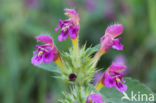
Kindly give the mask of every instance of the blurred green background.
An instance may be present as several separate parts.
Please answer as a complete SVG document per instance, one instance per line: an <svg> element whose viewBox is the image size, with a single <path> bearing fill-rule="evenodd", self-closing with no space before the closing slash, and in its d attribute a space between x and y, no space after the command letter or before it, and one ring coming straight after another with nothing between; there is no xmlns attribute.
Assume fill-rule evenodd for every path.
<svg viewBox="0 0 156 103"><path fill-rule="evenodd" d="M87 42L87 46L93 46L99 43L100 38L104 33L106 27L114 23L122 23L124 26L124 32L122 36L123 39L122 42L124 45L124 51L110 50L107 54L102 57L98 66L106 69L111 63L114 57L118 55L123 55L127 62L128 68L127 72L127 76L129 76L139 80L146 85L156 92L156 26L156 0L1 0L0 3L0 103L56 103L57 99L61 96L61 93L64 88L61 81L53 77L55 74L40 69L32 65L31 62L32 52L35 48L36 40L33 38L37 35L44 34L58 35L58 33L54 32L54 28L58 26L58 19L65 19L63 8L73 8L77 10L81 19L80 22L81 29L80 30L80 44L82 45Z"/></svg>

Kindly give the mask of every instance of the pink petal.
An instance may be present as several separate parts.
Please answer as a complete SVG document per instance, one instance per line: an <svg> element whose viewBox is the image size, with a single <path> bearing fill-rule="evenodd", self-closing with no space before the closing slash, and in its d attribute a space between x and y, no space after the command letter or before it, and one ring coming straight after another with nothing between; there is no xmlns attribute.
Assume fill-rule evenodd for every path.
<svg viewBox="0 0 156 103"><path fill-rule="evenodd" d="M109 35L103 35L105 36L101 37L100 44L100 50L104 51L108 51L112 46L113 45L113 41Z"/></svg>
<svg viewBox="0 0 156 103"><path fill-rule="evenodd" d="M124 92L127 90L127 85L124 84L120 82L119 83L118 82L116 86L117 90L118 90L123 93Z"/></svg>
<svg viewBox="0 0 156 103"><path fill-rule="evenodd" d="M48 63L52 62L54 58L53 57L53 52L51 50L49 53L45 53L43 56L43 61L44 63Z"/></svg>
<svg viewBox="0 0 156 103"><path fill-rule="evenodd" d="M66 34L62 33L58 36L58 39L60 42L67 39L68 37L69 36L65 33Z"/></svg>
<svg viewBox="0 0 156 103"><path fill-rule="evenodd" d="M69 34L70 38L75 39L76 39L77 35L79 29L78 26L73 27L75 28L69 29Z"/></svg>
<svg viewBox="0 0 156 103"><path fill-rule="evenodd" d="M105 32L105 34L110 35L114 38L121 34L123 31L123 25L121 24L116 24L112 25L108 27L107 28Z"/></svg>
<svg viewBox="0 0 156 103"><path fill-rule="evenodd" d="M119 63L115 64L117 63L113 63L109 68L110 71L118 71L116 72L120 71L124 71L126 69L126 65L122 64L117 64Z"/></svg>
<svg viewBox="0 0 156 103"><path fill-rule="evenodd" d="M91 103L104 103L103 99L102 99L101 95L96 93L97 94L90 94L87 98L87 99L86 103L90 103L90 101L91 99Z"/></svg>
<svg viewBox="0 0 156 103"><path fill-rule="evenodd" d="M60 18L58 27L55 28L55 31L58 31L61 27L63 24L63 19L62 21Z"/></svg>
<svg viewBox="0 0 156 103"><path fill-rule="evenodd" d="M74 9L64 9L65 12L66 10L67 15L71 15L78 16L78 15Z"/></svg>
<svg viewBox="0 0 156 103"><path fill-rule="evenodd" d="M41 35L36 37L35 38L39 41L41 41L47 44L52 44L53 43L52 38L48 35Z"/></svg>
<svg viewBox="0 0 156 103"><path fill-rule="evenodd" d="M113 44L112 48L118 50L123 50L123 44L120 43L121 38L120 38L113 40L114 44Z"/></svg>
<svg viewBox="0 0 156 103"><path fill-rule="evenodd" d="M80 19L77 13L74 9L63 9L67 12L65 14L72 20L75 25L78 25L80 20Z"/></svg>
<svg viewBox="0 0 156 103"><path fill-rule="evenodd" d="M112 78L108 75L106 75L105 78L104 82L107 88L113 88L114 86L114 82Z"/></svg>
<svg viewBox="0 0 156 103"><path fill-rule="evenodd" d="M42 63L42 56L39 57L38 55L34 56L33 56L31 60L32 64L34 65L38 65Z"/></svg>

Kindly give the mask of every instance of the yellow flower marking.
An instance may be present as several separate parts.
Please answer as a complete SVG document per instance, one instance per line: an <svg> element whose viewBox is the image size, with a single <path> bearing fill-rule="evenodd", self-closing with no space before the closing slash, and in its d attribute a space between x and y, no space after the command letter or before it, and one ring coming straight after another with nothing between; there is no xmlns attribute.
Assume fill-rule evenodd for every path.
<svg viewBox="0 0 156 103"><path fill-rule="evenodd" d="M117 83L118 82L120 82L122 81L118 78L116 78Z"/></svg>
<svg viewBox="0 0 156 103"><path fill-rule="evenodd" d="M92 101L90 97L89 99L89 103L92 103Z"/></svg>
<svg viewBox="0 0 156 103"><path fill-rule="evenodd" d="M104 85L101 80L100 80L96 86L96 89L99 91Z"/></svg>
<svg viewBox="0 0 156 103"><path fill-rule="evenodd" d="M70 26L66 26L62 28L63 31L67 30L69 27Z"/></svg>
<svg viewBox="0 0 156 103"><path fill-rule="evenodd" d="M40 51L38 54L39 56L43 54L43 51Z"/></svg>

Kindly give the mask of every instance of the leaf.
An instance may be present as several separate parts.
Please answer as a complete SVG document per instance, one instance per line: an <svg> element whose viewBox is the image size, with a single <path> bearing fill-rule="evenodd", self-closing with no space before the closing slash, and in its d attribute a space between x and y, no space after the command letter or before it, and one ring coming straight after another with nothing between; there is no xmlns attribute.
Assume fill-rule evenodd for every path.
<svg viewBox="0 0 156 103"><path fill-rule="evenodd" d="M85 54L90 55L93 53L96 52L100 49L100 44L97 44L97 45L91 48L89 48L87 49L87 53Z"/></svg>
<svg viewBox="0 0 156 103"><path fill-rule="evenodd" d="M100 91L104 98L104 101L107 103L154 103L154 99L153 101L150 101L151 95L154 96L154 93L147 87L143 84L142 84L137 80L132 80L131 78L127 78L125 79L127 83L125 84L128 86L128 90L126 92L130 100L130 101L126 99L123 99L123 102L121 99L124 95L115 88L108 88L104 87L100 90L102 91ZM135 100L131 97L134 97L135 95L136 100ZM147 96L147 101L146 99ZM140 97L140 101L139 99Z"/></svg>
<svg viewBox="0 0 156 103"><path fill-rule="evenodd" d="M58 68L56 64L53 62L45 64L43 63L37 66L38 67L40 68L51 72L60 73L58 69L56 68Z"/></svg>
<svg viewBox="0 0 156 103"><path fill-rule="evenodd" d="M100 48L100 44L98 44L90 49L93 51L98 51Z"/></svg>

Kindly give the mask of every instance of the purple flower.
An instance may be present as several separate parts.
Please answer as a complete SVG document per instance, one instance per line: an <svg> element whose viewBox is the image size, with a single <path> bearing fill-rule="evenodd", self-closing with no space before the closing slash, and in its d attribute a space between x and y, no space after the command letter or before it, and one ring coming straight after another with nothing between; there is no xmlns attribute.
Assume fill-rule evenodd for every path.
<svg viewBox="0 0 156 103"><path fill-rule="evenodd" d="M42 62L45 63L49 63L57 59L58 58L58 54L57 49L54 44L51 37L47 35L40 35L42 36L38 36L35 38L39 41L41 41L46 44L42 45L36 45L37 50L32 53L34 54L38 54L34 56L33 56L31 60L32 64L37 65L41 64Z"/></svg>
<svg viewBox="0 0 156 103"><path fill-rule="evenodd" d="M118 90L123 93L123 92L127 90L127 86L124 84L125 82L123 79L124 73L123 73L126 68L126 66L120 62L113 62L113 64L104 72L104 76L103 76L101 81L103 85L104 85L108 88L111 88L116 87L117 89Z"/></svg>
<svg viewBox="0 0 156 103"><path fill-rule="evenodd" d="M87 98L87 99L86 103L104 103L103 99L101 98L100 94L90 94Z"/></svg>
<svg viewBox="0 0 156 103"><path fill-rule="evenodd" d="M114 39L116 38L116 37L122 34L123 30L123 25L121 24L115 24L111 26L110 26L106 29L105 34L101 39L100 44L101 44L100 48L100 52L107 52L112 46L113 49L122 50L123 50L123 46L120 42L121 38Z"/></svg>
<svg viewBox="0 0 156 103"><path fill-rule="evenodd" d="M103 72L97 72L97 74L96 72L94 76L94 80L93 84L96 85L102 77L103 76Z"/></svg>
<svg viewBox="0 0 156 103"><path fill-rule="evenodd" d="M68 34L69 35L71 39L76 39L77 38L80 25L79 24L80 19L78 15L75 10L71 9L65 9L66 13L64 14L66 15L70 18L67 20L59 20L59 24L57 28L55 28L55 31L59 31L57 30L61 29L60 34L58 37L58 40L61 41L66 40L68 38Z"/></svg>

